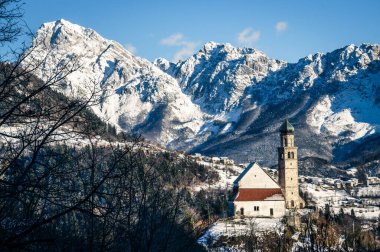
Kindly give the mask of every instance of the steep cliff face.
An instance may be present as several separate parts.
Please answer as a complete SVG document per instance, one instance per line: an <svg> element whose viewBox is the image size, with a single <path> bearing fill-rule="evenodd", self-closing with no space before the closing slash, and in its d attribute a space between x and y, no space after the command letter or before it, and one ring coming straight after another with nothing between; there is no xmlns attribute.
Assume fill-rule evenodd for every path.
<svg viewBox="0 0 380 252"><path fill-rule="evenodd" d="M255 159L263 160L272 164L276 162L276 147L278 143L278 127L284 118L290 118L297 126L297 138L302 156L314 156L319 158L341 160L352 157L351 149L368 139L376 137L379 132L380 118L379 94L380 80L379 45L364 44L359 46L350 45L326 54L317 53L306 57L293 64L270 59L261 52L251 49L234 48L230 45L208 43L196 54L185 61L162 69L176 78L185 92L193 97L193 101L205 111L215 114L233 114L235 119L227 122L218 121L219 126L215 137L196 147L195 150L212 154L231 155L240 160Z"/></svg>
<svg viewBox="0 0 380 252"><path fill-rule="evenodd" d="M105 39L94 31L62 20L42 25L34 39L40 51L48 53L48 64L41 67L39 77L43 78L45 73L64 60L79 56L80 70L70 76L70 82L59 90L67 95L86 95L93 89L97 89L99 105L93 108L96 113L123 130L141 133L148 139L161 143L171 148L202 152L211 155L228 155L239 161L256 159L267 165L277 163L278 128L285 118L289 118L296 128L296 142L300 149L300 156L339 161L380 152L368 149L366 142L371 142L371 146L378 146L380 123L380 46L372 44L350 45L329 53L317 53L301 59L295 64L269 58L262 52L249 48L236 48L229 44L207 43L196 53L186 60L175 64L161 58L153 63L133 55L116 42Z"/></svg>
<svg viewBox="0 0 380 252"><path fill-rule="evenodd" d="M176 139L181 139L196 134L203 122L203 115L198 106L192 103L190 97L182 92L176 80L162 71L147 60L134 56L115 41L108 40L103 38L93 30L76 25L64 20L44 24L38 31L34 43L39 46L37 50L41 57L47 55L47 63L40 70L40 77L43 78L46 71L50 71L57 65L66 60L77 57L80 69L69 76L69 84L61 90L67 95L80 95L85 96L96 90L99 105L93 108L98 115L123 130L142 133L149 139L166 144Z"/></svg>
<svg viewBox="0 0 380 252"><path fill-rule="evenodd" d="M162 69L176 78L185 92L192 96L194 102L200 105L207 112L213 114L229 111L240 107L241 103L241 99L247 87L251 87L261 82L267 75L276 71L286 66L286 62L269 59L265 54L257 50L248 48L236 48L229 44L218 44L213 42L209 42L197 53L185 61L178 64L167 69Z"/></svg>

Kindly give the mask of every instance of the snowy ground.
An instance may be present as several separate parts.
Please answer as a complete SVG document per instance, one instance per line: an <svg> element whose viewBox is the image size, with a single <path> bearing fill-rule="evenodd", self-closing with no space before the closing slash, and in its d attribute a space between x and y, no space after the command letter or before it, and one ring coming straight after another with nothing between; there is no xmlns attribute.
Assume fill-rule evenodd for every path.
<svg viewBox="0 0 380 252"><path fill-rule="evenodd" d="M363 204L362 199L350 196L347 192L343 190L333 189L327 189L317 185L313 184L303 183L301 186L301 191L308 196L307 197L306 200L312 202L319 208L324 209L325 205L329 205L336 215L337 215L342 207L345 214L351 214L352 209L354 211L356 216L362 219L373 220L377 219L380 215L380 207L376 206L376 204L372 205Z"/></svg>
<svg viewBox="0 0 380 252"><path fill-rule="evenodd" d="M370 220L375 220L379 218L380 214L380 208L375 206L361 206L363 207L357 206L349 206L335 207L335 206L332 208L335 214L339 213L340 209L341 208L342 208L345 214L351 214L351 211L354 210L355 214L355 216L361 219Z"/></svg>
<svg viewBox="0 0 380 252"><path fill-rule="evenodd" d="M235 236L246 235L251 229L256 232L273 231L277 230L279 231L283 229L283 225L280 218L244 218L246 219L226 220L219 220L212 225L206 232L203 236L198 239L198 243L202 245L206 246L215 241L221 236Z"/></svg>
<svg viewBox="0 0 380 252"><path fill-rule="evenodd" d="M370 186L360 187L356 188L355 191L355 195L359 196L360 197L375 197L380 198L380 185L368 185Z"/></svg>
<svg viewBox="0 0 380 252"><path fill-rule="evenodd" d="M238 166L234 165L214 164L210 162L200 161L199 164L210 168L218 173L220 178L217 182L210 185L206 183L200 185L193 188L196 192L202 189L207 189L212 188L210 189L227 188L232 188L232 185L234 181L238 176L238 175L245 169Z"/></svg>
<svg viewBox="0 0 380 252"><path fill-rule="evenodd" d="M65 127L61 127L54 132L46 141L46 144L51 146L62 145L73 147L77 147L81 148L93 144L99 146L123 145L124 143L113 141L112 142L105 139L98 135L96 136L82 134L74 131L74 129ZM22 143L20 142L24 139L20 136L26 135L34 129L29 126L22 125L18 127L0 127L0 131L4 134L0 139L0 144L6 145L9 144L15 146ZM41 141L45 134L41 134L39 138L33 139L36 141ZM49 127L49 122L44 125L47 128ZM48 132L46 128L44 132Z"/></svg>
<svg viewBox="0 0 380 252"><path fill-rule="evenodd" d="M355 200L355 198L351 197L344 189L340 190L336 189L330 190L318 185L307 183L302 183L300 188L302 193L306 196L306 200L309 201L313 202L319 207L323 207L327 204L341 204L342 202Z"/></svg>

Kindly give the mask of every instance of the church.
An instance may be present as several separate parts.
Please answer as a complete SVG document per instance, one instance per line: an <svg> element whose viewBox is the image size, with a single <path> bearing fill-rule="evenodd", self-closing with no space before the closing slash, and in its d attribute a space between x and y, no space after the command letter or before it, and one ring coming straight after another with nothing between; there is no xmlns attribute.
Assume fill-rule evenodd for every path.
<svg viewBox="0 0 380 252"><path fill-rule="evenodd" d="M287 119L280 128L280 139L281 147L278 148L278 182L273 180L257 163L250 163L247 167L237 178L233 184L234 195L231 204L234 216L265 217L281 217L285 215L287 209L294 209L303 208L305 204L304 200L299 196L298 175L298 171L297 148L294 144L294 128Z"/></svg>

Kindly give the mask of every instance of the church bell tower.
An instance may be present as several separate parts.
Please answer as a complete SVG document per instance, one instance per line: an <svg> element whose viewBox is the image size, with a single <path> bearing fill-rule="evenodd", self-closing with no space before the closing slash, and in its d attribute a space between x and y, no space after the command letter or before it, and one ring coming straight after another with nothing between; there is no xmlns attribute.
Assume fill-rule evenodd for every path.
<svg viewBox="0 0 380 252"><path fill-rule="evenodd" d="M285 197L286 204L286 208L304 208L304 202L299 195L298 174L298 169L297 148L294 143L294 127L290 124L288 120L285 121L280 128L281 145L278 149L278 153L279 155L278 159L279 171L279 183Z"/></svg>

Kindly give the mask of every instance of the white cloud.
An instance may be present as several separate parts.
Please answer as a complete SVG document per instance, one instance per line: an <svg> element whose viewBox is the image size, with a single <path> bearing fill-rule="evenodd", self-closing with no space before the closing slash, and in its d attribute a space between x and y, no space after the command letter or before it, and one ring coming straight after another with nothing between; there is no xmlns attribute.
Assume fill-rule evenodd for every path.
<svg viewBox="0 0 380 252"><path fill-rule="evenodd" d="M137 52L137 48L133 45L129 43L127 43L126 45L125 43L125 48L130 52L133 54L135 54Z"/></svg>
<svg viewBox="0 0 380 252"><path fill-rule="evenodd" d="M188 41L184 40L184 35L181 33L175 33L166 38L161 39L160 44L167 46L171 46L180 47L180 49L175 53L173 58L173 62L178 62L179 60L183 60L188 57L192 55L196 49L197 43L190 41Z"/></svg>
<svg viewBox="0 0 380 252"><path fill-rule="evenodd" d="M287 22L281 21L279 23L278 21L275 27L277 32L282 32L286 30L288 26Z"/></svg>
<svg viewBox="0 0 380 252"><path fill-rule="evenodd" d="M251 28L247 28L238 34L238 43L245 46L251 46L256 42L259 40L261 33L260 35L260 31L255 31Z"/></svg>
<svg viewBox="0 0 380 252"><path fill-rule="evenodd" d="M178 62L179 60L183 60L188 57L192 55L196 48L197 44L193 42L185 42L182 48L176 52L173 58L174 63L175 62Z"/></svg>
<svg viewBox="0 0 380 252"><path fill-rule="evenodd" d="M180 33L175 33L177 34L173 34L168 37L161 40L160 42L162 45L173 46L177 46L181 45L184 35Z"/></svg>

